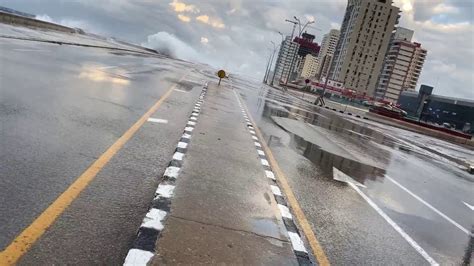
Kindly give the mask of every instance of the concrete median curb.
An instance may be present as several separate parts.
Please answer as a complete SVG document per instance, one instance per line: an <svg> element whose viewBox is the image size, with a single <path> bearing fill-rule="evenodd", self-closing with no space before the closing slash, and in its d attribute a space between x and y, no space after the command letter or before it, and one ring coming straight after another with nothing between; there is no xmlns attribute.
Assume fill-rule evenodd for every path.
<svg viewBox="0 0 474 266"><path fill-rule="evenodd" d="M240 98L234 90L241 111L246 123L246 127L252 138L266 176L269 182L271 190L276 201L285 226L296 257L298 261L299 265L313 265L310 258L303 239L295 222L294 223L292 212L281 190L271 167L255 130L254 125L247 114L247 112L242 103Z"/></svg>

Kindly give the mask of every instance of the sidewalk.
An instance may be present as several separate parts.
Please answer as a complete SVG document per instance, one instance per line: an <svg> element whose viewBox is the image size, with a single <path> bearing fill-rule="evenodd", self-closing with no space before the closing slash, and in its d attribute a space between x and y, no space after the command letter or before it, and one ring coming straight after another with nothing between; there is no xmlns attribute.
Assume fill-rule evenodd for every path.
<svg viewBox="0 0 474 266"><path fill-rule="evenodd" d="M271 189L254 142L249 132L237 98L231 89L223 85L210 84L203 103L197 105L200 109L200 113L192 133L175 185L169 213L156 243L156 252L150 264L194 264L299 265L287 231Z"/></svg>

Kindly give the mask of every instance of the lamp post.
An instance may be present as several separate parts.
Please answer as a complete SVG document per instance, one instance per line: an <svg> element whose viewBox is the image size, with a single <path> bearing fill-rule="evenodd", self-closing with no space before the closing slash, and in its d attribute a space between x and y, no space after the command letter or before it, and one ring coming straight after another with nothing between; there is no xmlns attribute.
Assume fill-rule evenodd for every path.
<svg viewBox="0 0 474 266"><path fill-rule="evenodd" d="M270 41L273 46L273 50L271 51L269 61L268 61L266 70L264 78L264 83L268 83L268 78L270 73L274 58L274 54L275 54L277 48L276 44L272 41Z"/></svg>
<svg viewBox="0 0 474 266"><path fill-rule="evenodd" d="M270 64L267 77L267 82L266 82L268 85L268 78L270 74L272 67L274 59L274 56L277 50L278 46L277 47L273 41L270 42L272 43L274 47L270 62ZM273 73L272 82L273 84L273 78L275 74L276 73Z"/></svg>
<svg viewBox="0 0 474 266"><path fill-rule="evenodd" d="M281 42L283 43L284 41L284 35L279 31L278 30L278 34L281 36L282 40Z"/></svg>
<svg viewBox="0 0 474 266"><path fill-rule="evenodd" d="M267 77L269 69L270 62L272 57L272 53L270 49L270 51L269 58L267 62L266 67L265 76L264 74L263 82L265 83L267 82L267 78L269 77Z"/></svg>

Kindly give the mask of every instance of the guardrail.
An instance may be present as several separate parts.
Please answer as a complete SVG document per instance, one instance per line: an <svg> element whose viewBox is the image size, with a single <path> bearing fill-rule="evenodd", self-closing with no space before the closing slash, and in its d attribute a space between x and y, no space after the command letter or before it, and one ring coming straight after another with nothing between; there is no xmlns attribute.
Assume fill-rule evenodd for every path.
<svg viewBox="0 0 474 266"><path fill-rule="evenodd" d="M77 33L76 29L56 24L31 18L21 16L9 13L3 12L0 11L0 23L16 25L19 25L29 27L34 27L52 30L70 33Z"/></svg>

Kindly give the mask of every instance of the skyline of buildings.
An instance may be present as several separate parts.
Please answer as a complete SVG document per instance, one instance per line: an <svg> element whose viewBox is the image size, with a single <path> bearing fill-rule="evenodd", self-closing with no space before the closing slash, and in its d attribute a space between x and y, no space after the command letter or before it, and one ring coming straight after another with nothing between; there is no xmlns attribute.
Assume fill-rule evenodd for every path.
<svg viewBox="0 0 474 266"><path fill-rule="evenodd" d="M343 88L355 91L359 95L375 98L386 101L395 102L402 91L415 89L427 54L426 50L419 43L411 42L414 31L398 26L401 10L397 7L392 5L392 0L348 0L346 9L340 29L331 29L324 36L317 54L313 52L311 57L305 58L300 55L301 45L295 58L293 66L279 66L283 61L276 62L274 71L276 74L278 68L291 67L291 74L288 82L304 78L309 78L315 81L320 81L329 75L329 80L343 84ZM287 83L287 77L275 76L275 82Z"/></svg>

